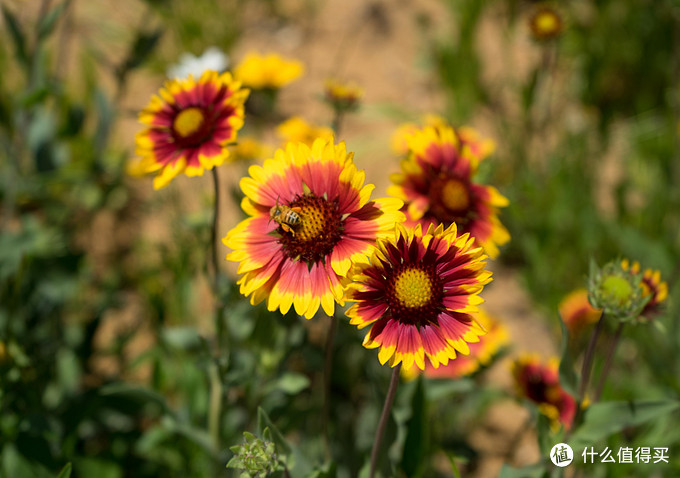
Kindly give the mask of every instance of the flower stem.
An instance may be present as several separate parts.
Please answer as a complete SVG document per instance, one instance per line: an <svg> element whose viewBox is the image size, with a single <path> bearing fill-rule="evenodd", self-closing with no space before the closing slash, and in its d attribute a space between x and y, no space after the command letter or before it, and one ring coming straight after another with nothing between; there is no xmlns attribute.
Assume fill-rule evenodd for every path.
<svg viewBox="0 0 680 478"><path fill-rule="evenodd" d="M591 336L584 358L578 394L579 404L579 409L584 399L590 376L594 354L597 342L605 321L605 313L603 312Z"/></svg>
<svg viewBox="0 0 680 478"><path fill-rule="evenodd" d="M375 473L378 457L387 423L395 397L400 375L401 363L400 363L393 368L393 372L381 415L376 433L376 435L371 454L370 469L369 477L373 478Z"/></svg>
<svg viewBox="0 0 680 478"><path fill-rule="evenodd" d="M624 328L625 322L620 322L607 352L606 361L600 377L599 383L593 398L593 403L598 402L602 393L606 379L612 366L614 356L619 343L623 328Z"/></svg>
<svg viewBox="0 0 680 478"><path fill-rule="evenodd" d="M330 317L330 322L325 345L325 359L323 377L324 382L323 399L322 432L327 461L331 458L331 454L329 434L328 428L330 411L331 380L333 357L333 349L338 320L333 313Z"/></svg>

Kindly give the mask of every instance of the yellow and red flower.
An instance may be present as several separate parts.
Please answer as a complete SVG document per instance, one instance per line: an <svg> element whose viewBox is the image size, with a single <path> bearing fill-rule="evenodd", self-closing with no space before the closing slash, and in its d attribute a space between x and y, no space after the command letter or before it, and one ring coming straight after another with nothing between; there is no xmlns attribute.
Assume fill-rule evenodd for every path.
<svg viewBox="0 0 680 478"><path fill-rule="evenodd" d="M473 239L466 234L458 236L455 224L447 228L430 226L425 233L419 225L409 230L398 224L394 236L380 239L368 262L359 264L354 268L353 281L348 287L346 300L356 302L347 312L351 323L361 328L371 326L362 344L367 348L380 348L378 358L382 365L388 362L393 367L401 363L406 371L415 365L423 370L426 357L435 369L441 364L445 365L459 353L466 355L470 352L468 343L478 342L485 331L472 315L478 311L477 307L483 300L479 295L484 285L491 281L491 272L484 270L486 257L481 248L473 248Z"/></svg>
<svg viewBox="0 0 680 478"><path fill-rule="evenodd" d="M555 358L550 359L546 365L537 356L528 354L521 356L512 363L512 372L517 390L519 395L537 404L540 411L550 419L555 429L561 424L568 430L571 426L576 415L577 405L575 399L564 390L559 381L559 360Z"/></svg>
<svg viewBox="0 0 680 478"><path fill-rule="evenodd" d="M576 335L592 324L596 323L600 318L602 311L593 307L588 300L588 292L585 288L575 290L568 294L560 303L558 307L560 315L571 335Z"/></svg>
<svg viewBox="0 0 680 478"><path fill-rule="evenodd" d="M509 342L509 333L504 324L480 308L479 312L474 316L487 332L483 339L478 342L468 344L470 351L470 355L458 355L454 360L450 360L447 365L441 365L437 368L433 367L431 363L426 362L424 372L425 377L436 379L455 379L474 374L483 367L489 366ZM414 378L419 373L418 369L414 368L403 374L408 378Z"/></svg>
<svg viewBox="0 0 680 478"><path fill-rule="evenodd" d="M302 62L282 57L274 53L263 55L257 53L251 52L244 57L234 70L234 76L246 86L255 89L266 89L277 90L287 85L295 80L303 74L304 70L304 66Z"/></svg>
<svg viewBox="0 0 680 478"><path fill-rule="evenodd" d="M493 187L480 185L473 182L473 176L477 171L479 160L462 141L452 127L428 127L406 135L410 156L400 164L402 172L391 176L392 184L387 193L404 200L407 214L407 226L419 223L426 229L430 224L447 226L455 222L461 234L469 232L492 259L499 254L498 246L506 243L510 238L509 231L499 222L498 209L508 205L508 200Z"/></svg>
<svg viewBox="0 0 680 478"><path fill-rule="evenodd" d="M170 80L141 112L138 119L148 127L136 135L136 153L142 159L129 167L130 173L138 174L158 173L154 180L154 188L158 189L164 187L175 177L183 172L188 176L201 176L205 170L221 165L229 156L228 145L235 141L238 130L243 126L244 106L249 90L240 88L240 83L233 80L229 73L219 74L213 71L206 71L197 81L191 76L182 80Z"/></svg>
<svg viewBox="0 0 680 478"><path fill-rule="evenodd" d="M251 297L251 303L256 304L266 299L269 311L280 310L284 315L293 307L297 314L311 319L321 306L327 315L333 314L336 302L343 304L343 283L354 264L368 261L367 256L376 241L393 230L395 224L405 218L399 210L403 202L392 198L369 200L374 185L364 185L364 173L356 169L352 153L347 153L345 145L318 139L311 148L303 143L289 143L285 150L277 149L273 159L267 159L262 166L250 166L250 176L241 180L241 189L246 194L241 207L250 216L235 227L224 239L224 243L233 250L226 259L239 262L238 274L243 274L239 281L241 294ZM272 214L273 209L280 214Z"/></svg>
<svg viewBox="0 0 680 478"><path fill-rule="evenodd" d="M640 284L643 298L650 297L639 316L651 319L662 311L663 305L668 295L668 287L667 283L661 280L660 270L654 270L647 268L643 273ZM620 263L623 269L635 275L639 274L641 269L639 262L635 261L631 264L626 258Z"/></svg>

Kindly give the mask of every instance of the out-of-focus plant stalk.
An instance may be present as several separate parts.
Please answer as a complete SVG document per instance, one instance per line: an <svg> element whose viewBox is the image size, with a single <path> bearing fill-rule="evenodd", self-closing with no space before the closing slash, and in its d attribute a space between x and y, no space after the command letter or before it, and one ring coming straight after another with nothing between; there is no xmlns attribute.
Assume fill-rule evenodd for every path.
<svg viewBox="0 0 680 478"><path fill-rule="evenodd" d="M581 379L578 392L579 411L584 400L590 377L594 355L598 339L600 335L607 315L603 312L595 328L592 333L591 337L584 356L581 375Z"/></svg>
<svg viewBox="0 0 680 478"><path fill-rule="evenodd" d="M374 476L382 441L396 393L397 387L399 383L400 371L402 364L400 363L394 367L390 383L377 429L376 434L371 453L370 468L369 478L373 478Z"/></svg>
<svg viewBox="0 0 680 478"><path fill-rule="evenodd" d="M593 397L593 403L599 401L608 375L610 371L613 361L625 323L626 322L620 321L606 355L606 361L600 377L597 389Z"/></svg>

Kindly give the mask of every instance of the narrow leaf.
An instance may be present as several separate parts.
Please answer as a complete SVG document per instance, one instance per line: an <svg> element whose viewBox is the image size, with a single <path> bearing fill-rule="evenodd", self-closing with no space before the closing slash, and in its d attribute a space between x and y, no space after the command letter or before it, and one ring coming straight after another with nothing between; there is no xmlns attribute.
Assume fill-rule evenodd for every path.
<svg viewBox="0 0 680 478"><path fill-rule="evenodd" d="M26 66L28 63L28 56L27 54L25 37L20 24L14 13L4 5L2 5L2 11L4 19L8 27L10 34L15 45L16 53L18 60Z"/></svg>
<svg viewBox="0 0 680 478"><path fill-rule="evenodd" d="M57 478L70 478L72 470L72 465L69 461L63 468L59 474Z"/></svg>
<svg viewBox="0 0 680 478"><path fill-rule="evenodd" d="M40 20L38 27L38 37L40 41L44 40L46 38L52 33L57 22L66 9L67 6L70 0L67 0L58 5Z"/></svg>

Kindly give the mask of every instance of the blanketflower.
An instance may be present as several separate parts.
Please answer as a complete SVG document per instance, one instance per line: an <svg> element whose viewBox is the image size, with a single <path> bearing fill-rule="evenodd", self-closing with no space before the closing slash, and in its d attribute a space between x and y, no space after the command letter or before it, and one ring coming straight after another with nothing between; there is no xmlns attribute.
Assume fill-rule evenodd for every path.
<svg viewBox="0 0 680 478"><path fill-rule="evenodd" d="M668 287L667 283L661 280L660 271L648 268L644 271L639 285L642 290L642 298L650 297L642 310L640 316L650 319L659 314L663 308L663 304L666 300L668 295ZM629 260L625 259L622 262L622 268L634 275L639 274L641 269L639 262L635 261L631 264Z"/></svg>
<svg viewBox="0 0 680 478"><path fill-rule="evenodd" d="M333 141L334 135L333 130L327 127L314 125L309 123L301 117L295 115L277 126L276 131L277 135L286 143L293 142L302 142L310 146L319 138L329 141Z"/></svg>
<svg viewBox="0 0 680 478"><path fill-rule="evenodd" d="M537 404L540 411L550 419L554 429L558 428L561 423L566 429L570 428L574 420L577 408L576 401L562 387L559 381L559 362L557 358L551 358L546 365L536 355L530 354L521 356L512 363L512 372L518 394Z"/></svg>
<svg viewBox="0 0 680 478"><path fill-rule="evenodd" d="M458 237L455 224L447 228L430 226L424 233L420 226L408 229L399 224L393 236L379 239L368 263L359 263L354 270L352 283L348 287L346 300L356 302L347 312L351 323L361 328L371 326L362 344L367 348L379 348L378 358L381 364L389 363L392 368L401 362L406 371L415 365L423 371L427 359L435 368L445 365L459 353L465 355L470 353L468 343L476 343L485 332L473 315L483 300L479 295L485 285L491 281L491 272L484 270L486 257L481 248L473 247L474 240L467 234Z"/></svg>
<svg viewBox="0 0 680 478"><path fill-rule="evenodd" d="M234 76L246 86L255 89L268 89L277 90L287 85L295 80L303 74L304 70L304 66L302 62L282 57L274 53L263 55L256 53L248 53L234 69Z"/></svg>
<svg viewBox="0 0 680 478"><path fill-rule="evenodd" d="M284 315L293 307L296 313L309 319L313 317L320 307L329 315L333 314L335 303L343 304L343 286L353 265L367 262L367 256L376 241L392 232L396 223L403 221L404 216L399 210L403 202L395 198L369 199L374 185L364 185L364 172L356 169L352 153L347 153L345 145L317 139L311 148L303 143L289 143L285 150L277 149L273 159L267 159L262 166L250 166L249 177L242 178L240 184L245 196L241 206L249 217L236 226L222 241L234 251L227 256L228 260L239 262L238 273L242 275L238 282L242 295L251 296L252 305L266 300L269 311L280 310Z"/></svg>
<svg viewBox="0 0 680 478"><path fill-rule="evenodd" d="M424 371L424 375L428 378L439 379L455 379L472 375L483 367L489 366L509 342L509 332L505 325L494 317L487 313L481 307L475 317L483 328L488 332L479 342L469 344L470 355L459 355L446 365L441 365L437 368L433 367L431 363L426 362ZM415 378L419 371L413 367L410 372L404 372L405 378Z"/></svg>
<svg viewBox="0 0 680 478"><path fill-rule="evenodd" d="M234 81L229 73L218 74L214 71L206 71L197 81L191 76L182 80L170 80L140 113L139 121L148 126L136 136L136 153L142 159L128 168L129 172L136 174L158 173L154 180L154 188L158 189L164 187L175 177L183 172L188 176L201 176L205 170L221 165L229 156L228 145L234 142L243 123L244 113L244 103L249 93L248 89L241 89L239 82Z"/></svg>
<svg viewBox="0 0 680 478"><path fill-rule="evenodd" d="M602 311L593 307L588 300L588 291L584 288L571 291L560 303L558 307L560 315L571 335L576 335L592 324L596 323L600 318Z"/></svg>
<svg viewBox="0 0 680 478"><path fill-rule="evenodd" d="M387 189L389 194L404 200L407 214L407 225L420 224L425 228L431 224L443 224L445 227L456 222L460 234L469 233L492 259L499 254L498 246L509 241L510 235L498 218L498 209L508 205L508 200L493 187L476 184L472 179L478 168L479 160L463 143L452 127L427 127L406 135L409 152L409 157L401 162L401 173L392 175L391 179L394 184Z"/></svg>

